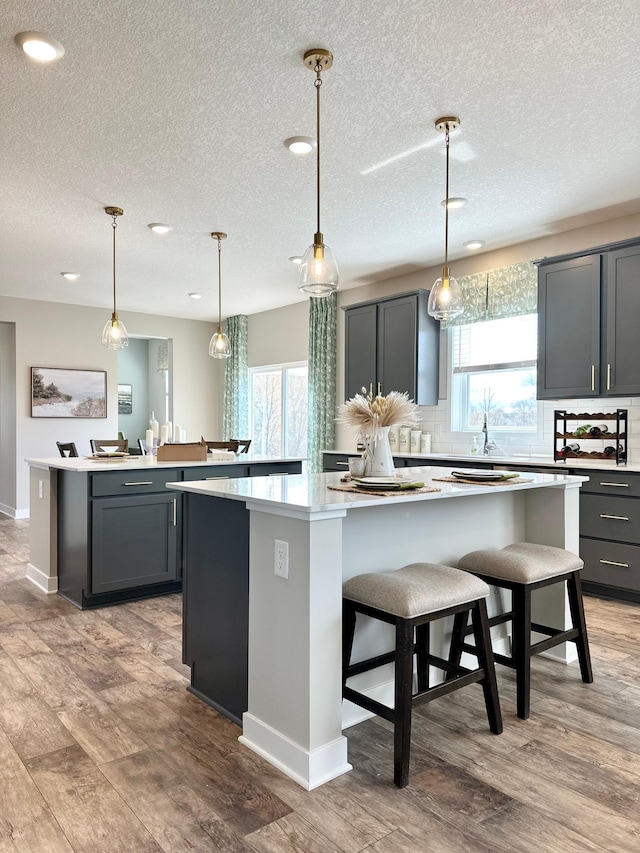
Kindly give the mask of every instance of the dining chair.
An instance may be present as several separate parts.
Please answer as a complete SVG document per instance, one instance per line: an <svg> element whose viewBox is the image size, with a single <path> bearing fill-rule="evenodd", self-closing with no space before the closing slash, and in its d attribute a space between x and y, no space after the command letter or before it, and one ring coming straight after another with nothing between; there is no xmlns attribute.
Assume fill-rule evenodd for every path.
<svg viewBox="0 0 640 853"><path fill-rule="evenodd" d="M112 451L117 452L128 452L128 439L90 440L91 449L93 453L100 452L108 452Z"/></svg>
<svg viewBox="0 0 640 853"><path fill-rule="evenodd" d="M74 442L70 442L66 443L56 442L59 452L62 457L78 457L78 454L76 446Z"/></svg>
<svg viewBox="0 0 640 853"><path fill-rule="evenodd" d="M207 450L220 449L229 450L235 453L240 452L246 454L251 443L251 439L245 440L232 439L227 441L208 441L201 437L201 444L206 445ZM242 450L238 451L240 447Z"/></svg>

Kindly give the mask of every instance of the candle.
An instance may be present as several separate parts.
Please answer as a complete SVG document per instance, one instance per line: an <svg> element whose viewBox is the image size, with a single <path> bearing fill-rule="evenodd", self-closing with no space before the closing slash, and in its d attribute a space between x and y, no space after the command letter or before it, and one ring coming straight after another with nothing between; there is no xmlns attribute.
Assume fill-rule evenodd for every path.
<svg viewBox="0 0 640 853"><path fill-rule="evenodd" d="M160 429L160 444L161 446L167 443L168 439L168 428L167 424L163 424Z"/></svg>
<svg viewBox="0 0 640 853"><path fill-rule="evenodd" d="M154 437L152 429L147 429L145 435L146 453L151 454L153 449L154 441Z"/></svg>
<svg viewBox="0 0 640 853"><path fill-rule="evenodd" d="M182 428L181 427L181 432L180 439L181 443L185 443L187 442L187 438L186 429Z"/></svg>
<svg viewBox="0 0 640 853"><path fill-rule="evenodd" d="M181 436L181 429L180 425L176 424L174 424L173 429L173 438L174 442L180 442L182 441Z"/></svg>
<svg viewBox="0 0 640 853"><path fill-rule="evenodd" d="M169 420L163 424L163 427L166 427L167 432L167 436L166 441L171 441L172 439L172 424Z"/></svg>

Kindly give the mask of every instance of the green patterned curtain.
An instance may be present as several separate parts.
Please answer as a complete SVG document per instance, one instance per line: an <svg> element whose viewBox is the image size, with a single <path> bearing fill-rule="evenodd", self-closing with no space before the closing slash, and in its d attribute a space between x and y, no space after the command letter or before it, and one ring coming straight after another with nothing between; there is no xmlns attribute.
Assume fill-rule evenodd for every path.
<svg viewBox="0 0 640 853"><path fill-rule="evenodd" d="M334 293L327 297L311 297L309 301L309 351L308 374L308 428L307 451L308 458L307 469L311 474L322 470L322 451L333 448L335 432L336 400L336 331L337 297Z"/></svg>
<svg viewBox="0 0 640 853"><path fill-rule="evenodd" d="M248 438L248 357L247 352L248 330L248 318L244 315L235 315L227 319L227 334L230 342L231 356L226 360L224 379L223 440Z"/></svg>
<svg viewBox="0 0 640 853"><path fill-rule="evenodd" d="M521 262L509 266L458 278L462 290L465 309L463 314L448 321L441 321L442 328L522 315L537 312L537 269L531 262Z"/></svg>

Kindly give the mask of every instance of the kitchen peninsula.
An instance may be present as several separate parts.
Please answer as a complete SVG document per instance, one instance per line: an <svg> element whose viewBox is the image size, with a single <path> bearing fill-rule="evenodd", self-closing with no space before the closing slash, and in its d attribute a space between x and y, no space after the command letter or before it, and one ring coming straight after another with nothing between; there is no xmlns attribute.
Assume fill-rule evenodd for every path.
<svg viewBox="0 0 640 853"><path fill-rule="evenodd" d="M168 481L223 479L263 475L300 473L303 461L297 457L263 457L243 453L233 459L191 462L159 462L153 457L131 457L126 459L62 458L27 459L30 469L30 556L26 576L45 592L58 592L80 608L92 607L181 590L182 584L182 500L165 488Z"/></svg>
<svg viewBox="0 0 640 853"><path fill-rule="evenodd" d="M393 569L418 560L456 565L460 555L475 548L502 547L517 540L552 545L577 552L579 488L585 478L560 474L527 474L516 483L500 486L461 484L437 480L450 472L442 468L419 467L404 472L439 491L383 496L331 490L341 482L339 473L202 482L175 482L167 486L184 494L186 553L184 604L184 659L192 668L192 692L243 726L241 741L309 790L349 770L343 727L363 718L361 710L341 700L341 582L362 572ZM534 616L543 609L546 622L562 629L568 625L567 600L557 588L547 588L534 604ZM372 634L364 630L368 653L385 652L385 632ZM574 652L573 644L557 647L555 656L567 663ZM378 698L385 702L390 684L375 684ZM358 634L353 652L361 655L363 635Z"/></svg>

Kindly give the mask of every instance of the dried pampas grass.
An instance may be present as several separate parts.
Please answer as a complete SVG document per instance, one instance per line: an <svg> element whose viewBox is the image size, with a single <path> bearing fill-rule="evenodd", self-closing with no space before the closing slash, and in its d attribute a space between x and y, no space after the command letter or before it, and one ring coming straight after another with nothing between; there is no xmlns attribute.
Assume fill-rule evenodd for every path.
<svg viewBox="0 0 640 853"><path fill-rule="evenodd" d="M374 397L363 388L363 394L357 394L340 407L338 415L338 421L356 429L364 436L375 437L380 428L397 424L414 425L418 422L417 408L407 394L393 391L384 396L378 395Z"/></svg>

